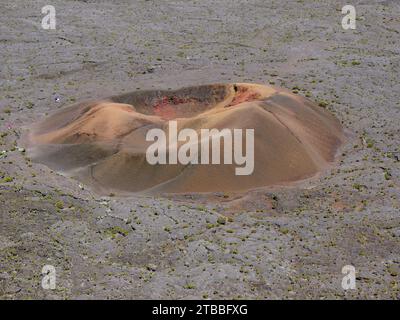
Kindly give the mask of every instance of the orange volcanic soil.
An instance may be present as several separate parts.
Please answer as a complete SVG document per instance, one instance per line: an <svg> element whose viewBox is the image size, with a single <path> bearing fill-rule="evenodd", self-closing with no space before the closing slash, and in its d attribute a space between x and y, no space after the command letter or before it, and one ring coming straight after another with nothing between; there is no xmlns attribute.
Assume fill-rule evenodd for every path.
<svg viewBox="0 0 400 320"><path fill-rule="evenodd" d="M191 87L173 91L139 91L102 100L86 102L67 107L49 117L31 129L28 138L28 151L33 159L56 170L64 172L91 186L100 193L112 192L122 194L133 192L168 193L230 191L242 191L254 188L292 182L313 176L333 162L337 150L345 140L341 124L329 112L303 97L291 93L285 90L263 85L238 83L234 84L220 84ZM177 120L178 129L191 128L198 132L202 129L254 129L254 172L246 176L235 176L235 164L183 164L150 165L146 160L146 151L151 143L145 139L147 131L156 127L168 131L168 120Z"/></svg>

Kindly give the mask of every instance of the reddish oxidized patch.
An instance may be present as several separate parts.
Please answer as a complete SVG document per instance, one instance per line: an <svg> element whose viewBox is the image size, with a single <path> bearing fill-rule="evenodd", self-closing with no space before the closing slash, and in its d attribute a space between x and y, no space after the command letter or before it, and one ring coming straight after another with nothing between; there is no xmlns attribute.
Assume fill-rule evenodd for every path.
<svg viewBox="0 0 400 320"><path fill-rule="evenodd" d="M252 101L260 99L260 97L259 93L249 90L249 88L245 87L237 87L235 88L236 92L235 96L232 101L228 106L229 107L237 105L241 103L246 102Z"/></svg>
<svg viewBox="0 0 400 320"><path fill-rule="evenodd" d="M153 109L155 114L165 119L171 119L176 118L176 108L175 108L177 105L191 103L196 102L196 99L192 98L182 98L174 96L164 96L153 105Z"/></svg>

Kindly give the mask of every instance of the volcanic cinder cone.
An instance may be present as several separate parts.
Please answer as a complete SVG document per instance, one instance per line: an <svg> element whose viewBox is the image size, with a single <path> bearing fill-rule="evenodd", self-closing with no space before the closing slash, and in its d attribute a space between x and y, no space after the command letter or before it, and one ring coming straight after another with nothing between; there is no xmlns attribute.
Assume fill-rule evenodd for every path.
<svg viewBox="0 0 400 320"><path fill-rule="evenodd" d="M306 99L282 89L262 85L238 83L208 85L185 88L174 91L139 91L102 100L82 103L64 108L33 127L28 137L28 150L33 159L56 170L64 172L89 185L101 193L112 192L122 194L133 192L166 193L230 191L242 191L254 188L288 183L314 176L334 161L336 151L345 140L341 124L329 112ZM202 129L254 129L254 171L251 175L235 176L236 164L163 164L150 165L146 159L146 150L152 142L146 141L146 133L153 128L160 128L168 132L168 120L177 120L178 129L191 128L198 132Z"/></svg>

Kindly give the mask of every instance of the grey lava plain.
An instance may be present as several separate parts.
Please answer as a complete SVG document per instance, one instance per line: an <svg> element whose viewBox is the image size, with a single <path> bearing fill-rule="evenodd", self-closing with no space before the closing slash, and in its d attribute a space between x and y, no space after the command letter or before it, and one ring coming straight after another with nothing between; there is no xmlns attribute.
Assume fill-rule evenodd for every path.
<svg viewBox="0 0 400 320"><path fill-rule="evenodd" d="M57 12L56 30L46 30L41 27L43 1L1 0L0 8L0 299L400 299L400 129L399 36L400 3L396 1L351 1L357 9L357 29L342 29L342 3L335 1L251 0L247 1L209 0L147 1L143 0L51 1ZM258 84L286 89L290 95L301 101L312 101L313 107L332 118L338 131L335 163L290 185L272 185L260 188L214 188L212 192L124 194L117 188L98 190L83 178L64 173L69 162L59 157L53 164L36 159L25 139L35 125L83 101L125 95L134 92L174 91L181 88L240 83ZM42 289L42 270L45 265L53 265L58 273L55 290ZM355 290L344 290L342 268L352 264L357 273ZM96 173L106 179L110 166ZM72 158L83 165L89 160Z"/></svg>

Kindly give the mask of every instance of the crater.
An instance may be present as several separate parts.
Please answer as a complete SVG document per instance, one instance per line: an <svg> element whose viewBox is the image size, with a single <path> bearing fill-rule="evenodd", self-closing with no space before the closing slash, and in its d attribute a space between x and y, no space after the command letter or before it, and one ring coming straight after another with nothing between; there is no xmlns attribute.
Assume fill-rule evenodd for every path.
<svg viewBox="0 0 400 320"><path fill-rule="evenodd" d="M237 83L206 85L169 90L136 91L99 100L86 101L63 108L31 127L25 139L29 156L35 161L46 165L55 170L71 176L102 194L113 193L123 195L134 193L147 193L151 194L176 193L246 191L250 189L291 183L311 177L326 169L333 163L337 150L345 140L343 130L339 121L325 109L305 98L283 89L259 84ZM254 171L248 175L235 175L236 164L150 164L146 158L146 151L153 142L145 140L149 130L156 128L169 132L170 121L176 121L178 130L189 128L199 133L204 129L254 129ZM225 141L220 146L222 154Z"/></svg>

